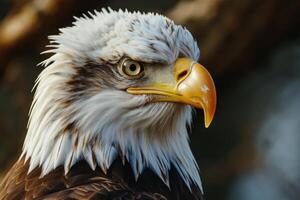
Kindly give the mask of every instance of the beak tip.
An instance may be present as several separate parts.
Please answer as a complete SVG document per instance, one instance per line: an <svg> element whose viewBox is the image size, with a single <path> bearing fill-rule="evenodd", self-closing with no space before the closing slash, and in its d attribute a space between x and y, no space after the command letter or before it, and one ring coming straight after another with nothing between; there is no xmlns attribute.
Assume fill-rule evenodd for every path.
<svg viewBox="0 0 300 200"><path fill-rule="evenodd" d="M217 106L214 106L212 110L205 109L204 107L203 111L204 109L204 118L205 128L208 128L211 124L213 120L215 112L215 107Z"/></svg>
<svg viewBox="0 0 300 200"><path fill-rule="evenodd" d="M205 120L205 128L209 128L210 124L211 124L212 120Z"/></svg>

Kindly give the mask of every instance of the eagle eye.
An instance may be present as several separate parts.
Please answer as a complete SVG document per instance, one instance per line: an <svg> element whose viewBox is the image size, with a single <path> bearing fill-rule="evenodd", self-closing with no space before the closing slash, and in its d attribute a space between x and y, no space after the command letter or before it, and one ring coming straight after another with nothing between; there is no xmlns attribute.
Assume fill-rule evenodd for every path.
<svg viewBox="0 0 300 200"><path fill-rule="evenodd" d="M126 58L128 59L124 59L119 66L119 73L127 78L138 78L142 77L144 73L144 69L142 65L140 63L133 60Z"/></svg>

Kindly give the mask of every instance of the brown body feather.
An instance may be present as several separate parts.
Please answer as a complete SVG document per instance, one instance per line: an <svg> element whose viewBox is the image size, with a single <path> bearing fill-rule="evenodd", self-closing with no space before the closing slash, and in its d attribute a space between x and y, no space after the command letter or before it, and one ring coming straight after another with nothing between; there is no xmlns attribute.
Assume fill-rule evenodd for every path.
<svg viewBox="0 0 300 200"><path fill-rule="evenodd" d="M168 199L175 200L183 199L185 200L202 199L200 190L192 189L191 193L179 177L174 169L170 171L170 189L157 177L148 169L144 172L137 182L135 181L130 167L128 163L123 165L119 158L113 164L107 174L104 174L99 167L94 171L90 168L86 162L82 161L73 166L70 172L65 176L63 167L59 167L42 178L40 177L41 169L36 169L27 175L28 167L28 162L24 163L24 160L18 161L7 174L0 186L0 200L21 200L23 199L30 200L34 199L57 200L55 199L64 200L70 199L79 200L83 199L88 200L92 199L105 200L131 200L135 199L148 200L164 200Z"/></svg>

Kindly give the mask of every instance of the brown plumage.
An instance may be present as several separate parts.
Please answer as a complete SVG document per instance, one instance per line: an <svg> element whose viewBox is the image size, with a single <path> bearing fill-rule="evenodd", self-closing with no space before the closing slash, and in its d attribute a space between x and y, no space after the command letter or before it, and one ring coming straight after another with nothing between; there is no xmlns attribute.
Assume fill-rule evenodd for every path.
<svg viewBox="0 0 300 200"><path fill-rule="evenodd" d="M64 200L68 199L81 200L83 199L88 200L96 199L103 200L133 200L137 199L146 200L186 199L190 200L197 199L201 199L201 192L194 189L192 194L177 175L175 169L170 172L174 175L171 181L170 189L157 177L150 171L146 170L137 182L134 181L132 172L128 163L124 166L118 158L114 163L106 175L98 168L93 172L86 162L82 161L75 165L66 176L62 167L59 167L44 177L40 177L41 170L39 167L27 175L28 167L28 162L24 163L23 158L13 166L4 179L0 187L0 200L19 200L23 199L30 200L34 199L55 200Z"/></svg>

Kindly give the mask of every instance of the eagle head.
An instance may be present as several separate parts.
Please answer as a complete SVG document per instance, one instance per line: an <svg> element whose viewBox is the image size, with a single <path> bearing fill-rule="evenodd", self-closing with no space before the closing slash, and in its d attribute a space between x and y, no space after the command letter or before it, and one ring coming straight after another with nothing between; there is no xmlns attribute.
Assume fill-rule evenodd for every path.
<svg viewBox="0 0 300 200"><path fill-rule="evenodd" d="M170 167L174 167L187 185L196 184L201 188L201 182L197 165L189 146L187 127L191 124L192 107L203 109L206 128L211 122L216 108L216 96L214 84L211 77L206 69L196 62L200 55L199 49L190 32L186 29L167 18L158 14L122 11L116 11L103 9L101 13L97 11L76 19L71 27L60 29L60 35L49 36L51 49L45 52L54 54L42 63L45 67L38 78L28 126L28 130L23 149L23 156L30 161L29 172L38 166L42 167L42 177L59 166L64 166L66 174L77 161L86 160L90 167L95 170L98 165L105 173L117 156L129 162L136 178L147 168L151 170L168 185Z"/></svg>

